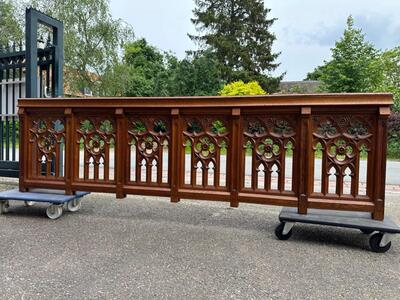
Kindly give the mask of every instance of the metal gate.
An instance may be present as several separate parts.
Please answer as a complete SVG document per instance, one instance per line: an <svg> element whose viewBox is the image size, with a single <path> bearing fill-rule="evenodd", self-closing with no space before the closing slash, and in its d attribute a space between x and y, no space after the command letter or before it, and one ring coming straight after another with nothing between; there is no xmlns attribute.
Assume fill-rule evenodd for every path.
<svg viewBox="0 0 400 300"><path fill-rule="evenodd" d="M63 95L63 26L61 22L50 17L34 9L31 8L26 10L26 38L25 42L11 43L8 45L0 45L0 176L13 177L18 177L19 171L19 123L17 111L18 99L24 97L38 98L53 97ZM38 25L41 24L49 28L47 38L38 37Z"/></svg>

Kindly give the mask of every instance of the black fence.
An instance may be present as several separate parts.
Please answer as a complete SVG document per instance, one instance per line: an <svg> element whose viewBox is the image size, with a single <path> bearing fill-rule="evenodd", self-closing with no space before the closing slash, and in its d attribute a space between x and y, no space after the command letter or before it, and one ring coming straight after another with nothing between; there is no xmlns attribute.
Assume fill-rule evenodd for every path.
<svg viewBox="0 0 400 300"><path fill-rule="evenodd" d="M26 97L38 98L55 97L63 95L63 23L39 11L29 7L26 11L26 32L25 43L10 43L7 45L0 45L0 176L18 177L19 173L19 122L17 112L18 99ZM39 31L45 32L47 36L46 40L39 36ZM41 25L43 30L38 30Z"/></svg>

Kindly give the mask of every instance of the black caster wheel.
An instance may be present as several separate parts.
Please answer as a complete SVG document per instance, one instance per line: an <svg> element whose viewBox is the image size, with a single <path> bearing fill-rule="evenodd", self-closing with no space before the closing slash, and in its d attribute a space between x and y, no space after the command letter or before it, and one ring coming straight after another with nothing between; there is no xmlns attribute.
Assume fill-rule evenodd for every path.
<svg viewBox="0 0 400 300"><path fill-rule="evenodd" d="M290 231L284 234L284 232L285 222L281 222L275 229L275 233L276 237L280 240L288 240L292 235L292 229L291 227Z"/></svg>
<svg viewBox="0 0 400 300"><path fill-rule="evenodd" d="M368 235L373 233L375 231L371 229L360 229L360 231L364 234Z"/></svg>
<svg viewBox="0 0 400 300"><path fill-rule="evenodd" d="M370 238L369 243L371 248L373 252L382 253L387 252L391 247L391 242L387 243L385 246L381 246L381 242L384 235L383 233L374 233Z"/></svg>

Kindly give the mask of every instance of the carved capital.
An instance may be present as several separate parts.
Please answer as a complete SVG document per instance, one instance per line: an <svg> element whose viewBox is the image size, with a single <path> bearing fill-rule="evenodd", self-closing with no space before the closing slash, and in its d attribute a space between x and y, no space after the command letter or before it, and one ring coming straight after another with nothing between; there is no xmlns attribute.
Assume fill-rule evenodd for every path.
<svg viewBox="0 0 400 300"><path fill-rule="evenodd" d="M301 114L304 115L311 115L311 107L301 107Z"/></svg>
<svg viewBox="0 0 400 300"><path fill-rule="evenodd" d="M232 116L240 116L241 115L241 111L240 108L233 108L232 111Z"/></svg>
<svg viewBox="0 0 400 300"><path fill-rule="evenodd" d="M124 112L123 108L116 108L115 111L115 115L121 116L125 113Z"/></svg>
<svg viewBox="0 0 400 300"><path fill-rule="evenodd" d="M390 107L386 106L382 107L379 107L379 115L382 116L389 116L391 112Z"/></svg>

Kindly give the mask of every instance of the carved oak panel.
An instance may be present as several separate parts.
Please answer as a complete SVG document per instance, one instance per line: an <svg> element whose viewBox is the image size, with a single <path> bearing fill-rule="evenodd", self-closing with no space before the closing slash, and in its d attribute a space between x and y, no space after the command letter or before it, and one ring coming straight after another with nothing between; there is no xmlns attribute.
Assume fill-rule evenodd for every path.
<svg viewBox="0 0 400 300"><path fill-rule="evenodd" d="M64 163L65 139L65 121L63 117L41 117L33 118L31 124L29 131L30 133L30 148L33 156L30 162L32 165L32 176L62 177L64 174Z"/></svg>
<svg viewBox="0 0 400 300"><path fill-rule="evenodd" d="M168 184L169 180L168 167L170 156L170 132L171 124L168 117L162 116L146 115L148 116L132 116L128 118L128 133L129 137L128 142L131 150L129 159L130 173L130 181L138 183L142 182L158 184Z"/></svg>
<svg viewBox="0 0 400 300"><path fill-rule="evenodd" d="M79 167L81 171L79 177L85 179L102 180L106 181L114 179L115 152L116 136L115 120L111 117L101 116L96 117L84 117L78 118L76 147L78 147L80 159L79 161L80 165Z"/></svg>
<svg viewBox="0 0 400 300"><path fill-rule="evenodd" d="M356 198L359 194L360 160L371 155L374 135L374 118L369 116L357 115L350 116L350 115L322 115L313 117L313 141L314 159L319 157L315 153L322 153L321 193L324 195L331 194L335 194L340 197L345 196L351 196ZM350 179L350 190L345 193L346 177ZM372 164L368 162L366 166L369 170ZM335 180L331 179L335 176Z"/></svg>
<svg viewBox="0 0 400 300"><path fill-rule="evenodd" d="M297 120L296 116L287 116L279 115L275 116L261 115L244 116L242 123L243 133L243 158L245 167L244 182L242 182L242 187L253 190L260 190L268 192L281 192L293 190L292 178L294 166L294 162L293 158L295 154L296 140Z"/></svg>
<svg viewBox="0 0 400 300"><path fill-rule="evenodd" d="M228 153L230 142L230 124L226 116L202 116L201 118L194 116L185 116L183 119L183 143L182 147L184 152L185 162L186 167L185 172L186 183L194 187L201 187L226 189L229 180L227 171Z"/></svg>

